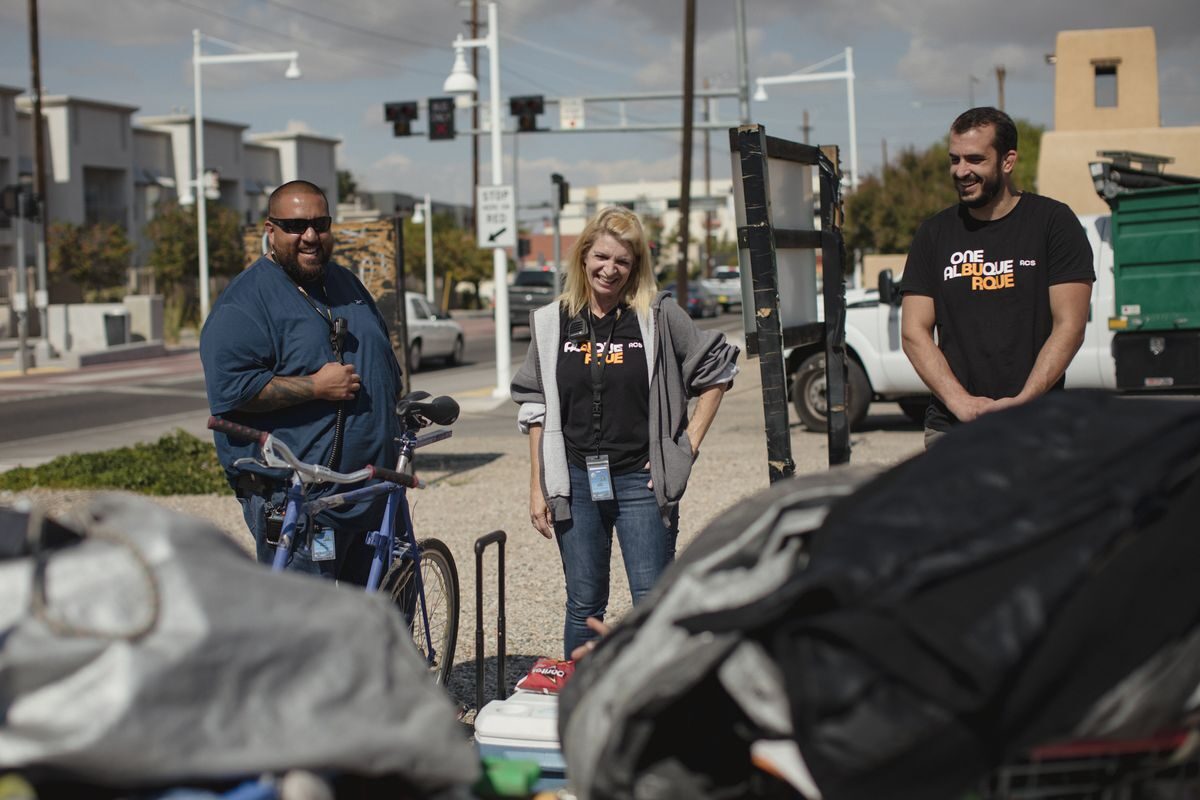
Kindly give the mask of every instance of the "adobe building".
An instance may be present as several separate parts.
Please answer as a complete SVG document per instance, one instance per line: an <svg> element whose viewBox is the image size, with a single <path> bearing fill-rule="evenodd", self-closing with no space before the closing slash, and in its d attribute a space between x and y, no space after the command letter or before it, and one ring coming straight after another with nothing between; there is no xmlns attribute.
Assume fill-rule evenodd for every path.
<svg viewBox="0 0 1200 800"><path fill-rule="evenodd" d="M1052 61L1055 65L1055 104L1054 129L1042 134L1037 181L1039 193L1067 203L1077 214L1106 213L1109 208L1094 190L1088 163L1099 160L1098 151L1130 151L1175 159L1164 168L1169 173L1200 176L1200 126L1162 127L1161 120L1156 43L1153 27L1059 31Z"/></svg>

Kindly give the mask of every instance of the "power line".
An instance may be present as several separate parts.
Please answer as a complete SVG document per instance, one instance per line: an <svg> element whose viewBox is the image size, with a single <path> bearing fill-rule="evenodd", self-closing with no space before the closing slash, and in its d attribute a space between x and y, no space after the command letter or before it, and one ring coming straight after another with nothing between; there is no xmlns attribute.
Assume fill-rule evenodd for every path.
<svg viewBox="0 0 1200 800"><path fill-rule="evenodd" d="M244 27L270 34L274 37L312 46L328 54L361 61L374 65L382 65L405 71L439 77L439 75L429 70L387 61L373 57L362 56L355 53L328 47L328 44L300 37L290 33L282 33L266 26L257 24L236 16L224 13L187 0L170 0L174 3L200 13L232 22Z"/></svg>
<svg viewBox="0 0 1200 800"><path fill-rule="evenodd" d="M581 56L577 54L547 46L510 33L502 33L500 37L548 54L583 65L625 76L633 76L637 73L632 70L622 69L610 64Z"/></svg>
<svg viewBox="0 0 1200 800"><path fill-rule="evenodd" d="M263 0L263 2L340 29L359 34L384 39L388 41L401 43L424 49L440 49L443 45L436 45L374 30L360 27L346 23L340 20L328 17L275 0Z"/></svg>

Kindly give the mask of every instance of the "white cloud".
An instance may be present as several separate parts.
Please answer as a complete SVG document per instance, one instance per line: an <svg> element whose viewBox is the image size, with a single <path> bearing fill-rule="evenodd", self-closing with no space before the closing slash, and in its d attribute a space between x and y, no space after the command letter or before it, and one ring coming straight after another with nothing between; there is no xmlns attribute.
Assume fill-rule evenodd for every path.
<svg viewBox="0 0 1200 800"><path fill-rule="evenodd" d="M375 161L371 166L373 170L405 170L412 166L412 159L402 154L396 153L391 153Z"/></svg>

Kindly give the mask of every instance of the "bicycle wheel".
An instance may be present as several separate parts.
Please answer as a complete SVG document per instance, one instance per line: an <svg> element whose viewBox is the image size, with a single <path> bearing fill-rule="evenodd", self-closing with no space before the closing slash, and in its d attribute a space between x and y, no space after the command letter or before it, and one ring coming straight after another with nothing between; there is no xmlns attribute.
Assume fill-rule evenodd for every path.
<svg viewBox="0 0 1200 800"><path fill-rule="evenodd" d="M424 608L425 614L421 614L421 595L414 577L414 560L406 557L394 563L385 576L380 591L390 597L410 622L414 642L418 651L426 660L437 685L444 684L453 664L459 620L459 583L455 563L447 546L439 540L431 538L419 541Z"/></svg>

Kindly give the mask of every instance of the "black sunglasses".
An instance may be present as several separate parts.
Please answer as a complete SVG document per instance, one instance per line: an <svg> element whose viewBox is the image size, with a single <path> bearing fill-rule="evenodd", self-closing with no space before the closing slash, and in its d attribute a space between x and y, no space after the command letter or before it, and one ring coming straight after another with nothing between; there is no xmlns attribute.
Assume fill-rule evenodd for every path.
<svg viewBox="0 0 1200 800"><path fill-rule="evenodd" d="M287 234L296 235L304 234L310 226L319 234L329 232L332 220L330 216L322 216L309 219L298 218L294 219L282 219L268 216L269 221Z"/></svg>

